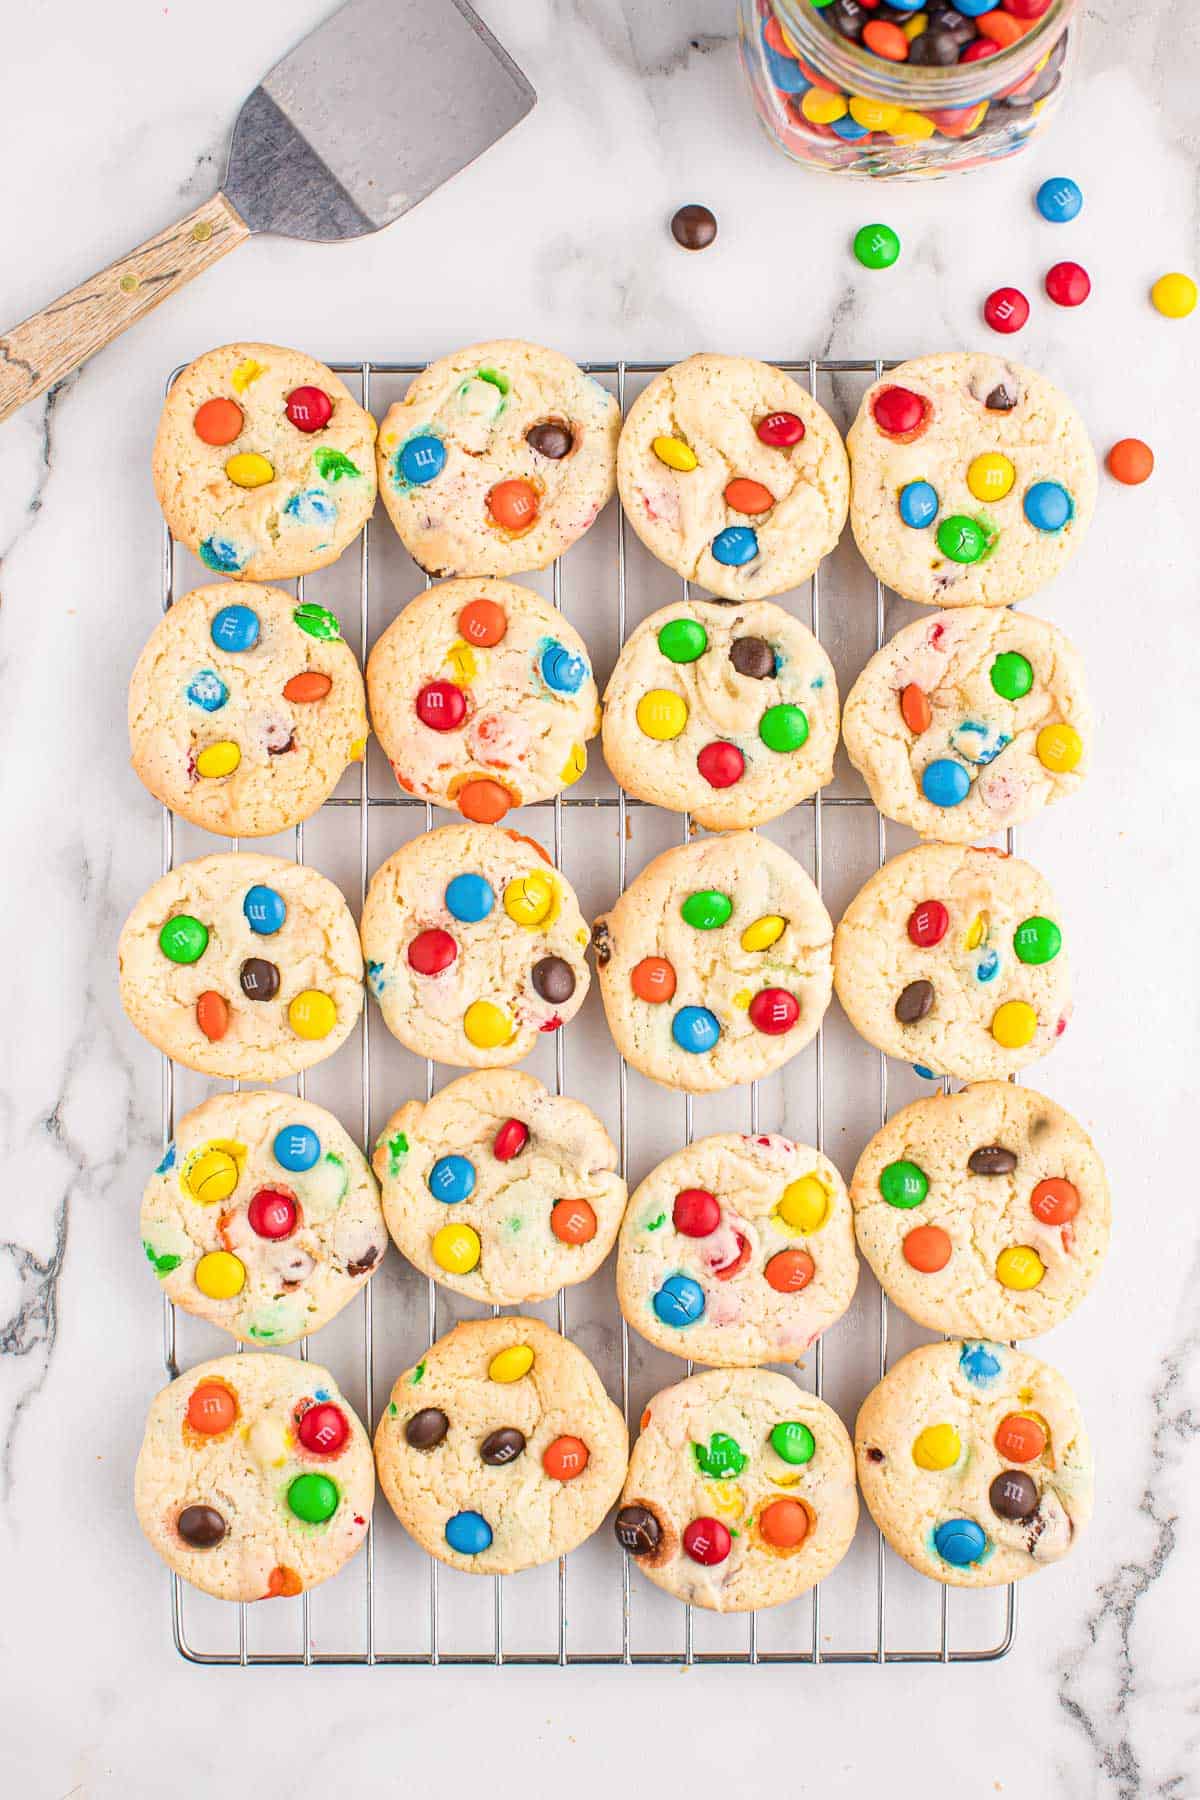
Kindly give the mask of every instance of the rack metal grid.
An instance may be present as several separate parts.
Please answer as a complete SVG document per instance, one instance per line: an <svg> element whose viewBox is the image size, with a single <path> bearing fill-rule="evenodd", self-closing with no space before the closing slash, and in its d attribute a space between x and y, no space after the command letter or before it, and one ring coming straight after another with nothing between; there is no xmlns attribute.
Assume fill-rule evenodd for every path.
<svg viewBox="0 0 1200 1800"><path fill-rule="evenodd" d="M262 1648L252 1647L251 1608L205 1600L173 1574L170 1578L170 1607L173 1639L180 1656L195 1664L246 1666L374 1665L615 1666L983 1662L1003 1658L1014 1644L1017 1608L1015 1586L983 1595L937 1587L914 1574L891 1552L868 1519L860 1523L859 1540L851 1556L806 1598L809 1618L803 1622L803 1599L771 1612L719 1619L726 1636L714 1649L698 1645L697 1639L714 1617L667 1598L638 1579L605 1530L605 1567L600 1576L617 1608L616 1629L601 1649L578 1644L567 1609L569 1579L577 1592L565 1558L551 1566L556 1592L549 1645L515 1648L506 1639L506 1589L527 1577L471 1577L447 1570L420 1552L404 1582L405 1621L425 1618L425 1642L414 1647L394 1647L377 1619L383 1586L377 1546L382 1526L404 1536L379 1504L362 1553L329 1587L252 1612L295 1613L295 1624ZM357 873L342 882L362 902L372 870L369 841L374 818L409 816L426 831L444 820L431 806L397 790L385 763L378 759L383 791L375 791L372 754L359 766L356 791L337 791L317 817L356 815ZM564 816L615 815L616 878L607 895L611 900L626 886L632 819L656 811L622 792L603 771L604 792L575 790L522 811L548 815L555 864L564 867ZM850 809L870 822L871 863L854 878L850 892L885 860L888 828L863 791L837 792L835 785L793 811L806 814L809 860L814 880L824 897L832 866L826 840L831 809ZM878 360L780 359L775 364L800 380L816 397L823 382L834 390L823 402L831 412L852 410L838 404L838 385L875 381L895 363ZM358 1312L358 1347L363 1411L369 1431L376 1423L376 1350L383 1302L377 1293L383 1272L364 1288L360 1302L346 1312ZM864 1297L875 1286L865 1268L856 1303L858 1333L868 1330L873 1315L877 1347L872 1370L860 1392L887 1371L890 1344L899 1330L915 1341L924 1341L877 1289L873 1303ZM368 525L360 540L356 581L358 647L364 661L372 636L372 601L381 544L375 532L394 537L387 522ZM632 1415L632 1367L641 1347L619 1315L607 1265L585 1287L605 1288L620 1398L627 1424ZM616 500L610 578L615 588L617 645L625 641L634 576L630 565L639 552ZM331 362L329 366L357 390L363 406L370 411L383 383L406 383L424 364L365 360ZM826 1151L831 1022L829 1015L803 1059L811 1076L812 1142ZM857 1611L862 1640L845 1647L837 1641L841 1630L822 1630L828 1611L822 1597L857 1558ZM358 1565L364 1591L336 1647L315 1642L314 1616ZM356 1111L363 1144L370 1145L376 1098L372 1038L372 1009L368 1000L359 1032ZM618 362L582 362L582 368L614 392L624 414L632 386L670 366L663 362ZM460 1601L464 1581L476 1589L491 1583L490 1620L473 1607L470 1642L449 1644L445 1611L448 1598ZM873 1122L866 1129L877 1129L889 1116L889 1096L907 1073L847 1034L859 1056L875 1064ZM617 1064L616 1099L621 1174L626 1177L630 1162L630 1073L605 1036L605 1052ZM836 557L808 583L811 629L820 638L831 617L825 595L840 586ZM926 1642L896 1644L888 1634L888 1592L907 1583L902 1596L907 1620L924 1622ZM813 1388L821 1396L848 1323L845 1319L815 1343L812 1360ZM162 549L162 605L164 613L187 586L178 577L183 556L164 526ZM865 597L873 591L873 649L884 644L890 596L857 564L857 584ZM164 1147L173 1136L181 1072L165 1057L162 1066L162 1118ZM180 1317L164 1299L163 1358L169 1378L180 1374ZM658 1640L652 1649L639 1644L634 1585L648 1593L637 1597L660 1608ZM973 1622L969 1642L951 1642L951 1608L965 1608L986 1598L998 1604ZM426 1285L423 1319L424 1342L439 1336L439 1305L454 1300L430 1281ZM164 808L162 832L162 873L174 866L181 825ZM750 1132L760 1131L761 1083L735 1092L748 1110ZM554 1036L552 1079L557 1093L565 1091L565 1032ZM662 1355L649 1391L679 1377L679 1361ZM672 1146L662 1141L661 1090L657 1090L652 1161L658 1161ZM568 1290L562 1290L551 1304L559 1332L568 1332ZM296 862L306 860L306 827L301 823L288 835ZM689 1143L695 1131L695 1101L690 1094L683 1101L683 1137ZM780 1614L788 1615L778 1647L765 1647L766 1626ZM563 606L563 560L550 569L551 599ZM646 559L643 585L678 580ZM691 834L688 817L660 814L684 840ZM439 1077L436 1065L430 1060L423 1073L426 1096L432 1096ZM239 845L218 843L201 833L194 854ZM405 1306L410 1326L422 1323L419 1300L413 1297ZM228 1349L228 1339L207 1346L205 1355ZM301 1358L310 1356L307 1338L295 1348ZM307 1078L301 1073L294 1090L303 1097ZM236 1642L229 1632L230 1615L236 1616ZM318 1356L325 1355L324 1340L334 1326L323 1331ZM411 563L408 570L417 584L423 578ZM298 598L304 595L304 580L295 583ZM651 605L663 605L666 596L658 594ZM167 380L168 389L181 371L176 369ZM588 1545L572 1556L572 1569ZM563 872L573 877L569 857ZM727 1639L730 1628L742 1642ZM353 564L349 554L337 566ZM212 579L197 569L197 580ZM444 1079L461 1071L441 1071Z"/></svg>

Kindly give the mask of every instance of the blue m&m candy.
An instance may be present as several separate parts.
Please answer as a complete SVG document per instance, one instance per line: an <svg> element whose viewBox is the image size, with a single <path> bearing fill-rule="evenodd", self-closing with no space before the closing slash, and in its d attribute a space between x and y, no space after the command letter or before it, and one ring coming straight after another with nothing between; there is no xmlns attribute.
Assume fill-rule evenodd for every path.
<svg viewBox="0 0 1200 1800"><path fill-rule="evenodd" d="M228 652L240 653L250 650L257 644L260 633L260 624L258 616L250 607L240 604L233 604L221 609L214 615L210 627L211 639L217 647Z"/></svg>
<svg viewBox="0 0 1200 1800"><path fill-rule="evenodd" d="M257 883L247 891L243 903L243 911L252 931L259 935L273 935L281 929L286 920L287 908L282 896L274 888Z"/></svg>
<svg viewBox="0 0 1200 1800"><path fill-rule="evenodd" d="M960 1353L959 1365L964 1375L973 1385L983 1386L1001 1374L1002 1364L994 1349L981 1342L965 1343Z"/></svg>
<svg viewBox="0 0 1200 1800"><path fill-rule="evenodd" d="M316 1165L321 1153L320 1140L316 1132L309 1126L297 1124L284 1127L276 1135L272 1148L275 1160L284 1169L293 1173L304 1173Z"/></svg>
<svg viewBox="0 0 1200 1800"><path fill-rule="evenodd" d="M759 552L757 535L752 528L740 526L730 526L719 532L712 542L711 549L714 559L723 565L738 567L746 565L755 559Z"/></svg>
<svg viewBox="0 0 1200 1800"><path fill-rule="evenodd" d="M964 0L964 4L959 8L956 1L956 9L966 17L976 17L994 9L995 0Z"/></svg>
<svg viewBox="0 0 1200 1800"><path fill-rule="evenodd" d="M840 119L833 121L830 126L835 135L844 141L852 142L869 135L869 129L859 123L848 114Z"/></svg>
<svg viewBox="0 0 1200 1800"><path fill-rule="evenodd" d="M907 484L901 491L899 498L899 509L902 520L908 526L915 529L921 529L929 525L937 515L939 503L938 496L931 484L925 481L915 481Z"/></svg>
<svg viewBox="0 0 1200 1800"><path fill-rule="evenodd" d="M1038 189L1035 198L1037 209L1043 218L1054 223L1066 222L1076 217L1082 208L1083 196L1080 188L1071 178L1056 177L1045 180Z"/></svg>
<svg viewBox="0 0 1200 1800"><path fill-rule="evenodd" d="M1026 519L1038 530L1049 533L1058 532L1071 520L1074 510L1072 498L1066 488L1057 482L1047 480L1034 483L1025 493L1023 507Z"/></svg>
<svg viewBox="0 0 1200 1800"><path fill-rule="evenodd" d="M441 440L431 435L421 435L411 439L401 447L397 457L397 467L402 480L409 485L423 485L433 480L441 473L446 461L446 450Z"/></svg>
<svg viewBox="0 0 1200 1800"><path fill-rule="evenodd" d="M238 573L249 559L249 552L244 553L236 544L227 539L211 536L200 543L198 554L203 564L212 571L219 573Z"/></svg>
<svg viewBox="0 0 1200 1800"><path fill-rule="evenodd" d="M495 904L495 894L490 884L483 876L476 873L463 873L453 878L445 888L444 899L447 909L454 918L462 922L479 922L490 914Z"/></svg>
<svg viewBox="0 0 1200 1800"><path fill-rule="evenodd" d="M689 1005L679 1008L672 1021L672 1036L678 1046L689 1053L700 1054L712 1049L719 1039L720 1027L715 1015L707 1008Z"/></svg>
<svg viewBox="0 0 1200 1800"><path fill-rule="evenodd" d="M764 55L773 84L781 92L789 94L802 94L812 85L804 74L796 60L779 54L769 46L764 46Z"/></svg>
<svg viewBox="0 0 1200 1800"><path fill-rule="evenodd" d="M987 1537L981 1527L973 1520L958 1518L945 1521L937 1527L934 1533L934 1545L939 1555L946 1562L956 1567L965 1567L978 1561L987 1547Z"/></svg>
<svg viewBox="0 0 1200 1800"><path fill-rule="evenodd" d="M542 651L540 662L540 672L547 686L557 693L570 694L577 693L590 672L585 658L570 653L560 642L551 640Z"/></svg>
<svg viewBox="0 0 1200 1800"><path fill-rule="evenodd" d="M476 1185L476 1171L469 1159L459 1154L451 1154L436 1159L427 1178L427 1185L434 1198L448 1205L461 1203L469 1197Z"/></svg>
<svg viewBox="0 0 1200 1800"><path fill-rule="evenodd" d="M927 765L922 774L921 781L923 795L931 804L943 808L950 808L958 805L966 799L970 789L970 777L961 763L948 759L940 759Z"/></svg>
<svg viewBox="0 0 1200 1800"><path fill-rule="evenodd" d="M204 669L196 673L188 684L186 690L187 700L208 712L217 711L227 703L229 692L228 687L213 670Z"/></svg>
<svg viewBox="0 0 1200 1800"><path fill-rule="evenodd" d="M698 1319L705 1311L705 1298L703 1290L695 1280L682 1274L669 1276L653 1297L653 1311L663 1323L680 1328Z"/></svg>
<svg viewBox="0 0 1200 1800"><path fill-rule="evenodd" d="M492 1529L480 1513L472 1511L462 1511L452 1516L447 1522L444 1529L446 1540L452 1550L461 1555L472 1556L480 1554L488 1549L493 1539Z"/></svg>

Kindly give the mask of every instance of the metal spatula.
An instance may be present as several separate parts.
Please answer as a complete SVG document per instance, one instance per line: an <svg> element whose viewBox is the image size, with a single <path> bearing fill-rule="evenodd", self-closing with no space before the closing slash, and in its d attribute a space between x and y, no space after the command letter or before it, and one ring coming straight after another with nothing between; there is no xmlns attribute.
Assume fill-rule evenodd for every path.
<svg viewBox="0 0 1200 1800"><path fill-rule="evenodd" d="M398 218L499 139L532 109L537 96L524 76L464 0L349 0L270 71L244 104L235 125L224 189L186 218L0 338L0 420L50 386L253 233L263 232L330 242L375 232Z"/></svg>

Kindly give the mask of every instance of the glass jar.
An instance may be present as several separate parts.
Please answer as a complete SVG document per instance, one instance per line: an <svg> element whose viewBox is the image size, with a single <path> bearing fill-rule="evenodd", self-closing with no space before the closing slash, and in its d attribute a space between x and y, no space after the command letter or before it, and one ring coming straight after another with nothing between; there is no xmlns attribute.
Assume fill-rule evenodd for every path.
<svg viewBox="0 0 1200 1800"><path fill-rule="evenodd" d="M882 21L874 0L739 0L739 46L759 117L774 141L791 157L810 166L878 178L928 176L981 166L1019 150L1043 129L1063 91L1076 29L1076 0L1054 0L1036 20L1016 20L997 0L985 13L948 15L958 28L978 34L963 47L967 57L946 67L913 60L889 60L943 17L944 0L918 12L920 0L892 0ZM872 35L892 48L879 55L836 30L830 21L839 6L850 25L883 22L889 29ZM974 47L1017 32L1022 34L995 50Z"/></svg>

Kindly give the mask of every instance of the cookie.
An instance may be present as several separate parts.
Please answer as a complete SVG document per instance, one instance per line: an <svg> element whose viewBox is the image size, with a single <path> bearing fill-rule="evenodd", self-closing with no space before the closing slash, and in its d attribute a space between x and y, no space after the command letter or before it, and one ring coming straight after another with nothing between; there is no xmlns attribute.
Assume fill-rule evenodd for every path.
<svg viewBox="0 0 1200 1800"><path fill-rule="evenodd" d="M331 564L360 532L373 510L376 495L375 422L328 367L300 352L262 343L237 343L210 350L186 367L171 387L162 412L153 453L153 479L170 532L216 574L254 581L302 576Z"/></svg>
<svg viewBox="0 0 1200 1800"><path fill-rule="evenodd" d="M695 1092L713 1091L765 1076L797 1054L817 1031L831 996L831 922L815 886L796 860L773 842L748 831L696 839L654 858L593 928L592 938L609 1028L620 1053L634 1068L668 1086Z"/></svg>
<svg viewBox="0 0 1200 1800"><path fill-rule="evenodd" d="M128 709L132 767L149 791L173 812L212 832L257 838L278 833L310 817L334 789L347 764L364 756L368 729L362 675L334 614L310 601L299 603L279 589L245 584L235 595L225 583L195 589L172 604L144 648L132 673Z"/></svg>
<svg viewBox="0 0 1200 1800"><path fill-rule="evenodd" d="M1078 655L1063 634L1046 621L1007 609L970 607L919 620L901 630L866 666L850 691L842 721L849 758L864 777L877 810L928 838L965 844L1016 825L1077 790L1089 770L1092 718Z"/></svg>
<svg viewBox="0 0 1200 1800"><path fill-rule="evenodd" d="M334 1117L315 1104L278 1092L225 1092L214 1096L184 1116L144 1192L141 1213L142 1247L169 1300L246 1342L276 1347L294 1342L332 1319L358 1292L374 1272L388 1245L377 1185L362 1152Z"/></svg>
<svg viewBox="0 0 1200 1800"><path fill-rule="evenodd" d="M909 600L940 606L1004 606L1028 597L1055 577L1081 544L1094 510L1097 482L1096 459L1082 421L1064 394L1038 373L992 354L961 352L927 356L901 364L868 388L847 438L852 474L850 517L856 543L868 566L886 586Z"/></svg>
<svg viewBox="0 0 1200 1800"><path fill-rule="evenodd" d="M520 341L504 340L470 346L431 363L383 418L378 441L379 486L391 521L414 561L432 576L503 576L545 568L587 530L613 494L620 411L614 396L560 352Z"/></svg>
<svg viewBox="0 0 1200 1800"><path fill-rule="evenodd" d="M623 1419L584 1353L534 1318L503 1316L462 1323L431 1346L417 1366L398 1376L376 1432L375 1449L380 1485L401 1524L429 1553L456 1568L479 1574L510 1573L564 1556L595 1531L619 1493L627 1467L628 1437Z"/></svg>
<svg viewBox="0 0 1200 1800"><path fill-rule="evenodd" d="M862 1403L855 1429L855 1450L861 1492L873 1519L893 1549L921 1573L953 1586L988 1587L1013 1582L1066 1555L1092 1514L1093 1458L1077 1403L1064 1377L1047 1363L1001 1343L953 1340L919 1347L898 1361Z"/></svg>
<svg viewBox="0 0 1200 1800"><path fill-rule="evenodd" d="M591 980L584 954L589 937L572 888L538 844L506 828L474 823L444 826L411 840L385 862L371 881L362 917L362 944L368 982L390 1031L412 1052L456 1066L496 1068L522 1060L534 1047L539 1034L560 1029L580 1008Z"/></svg>
<svg viewBox="0 0 1200 1800"><path fill-rule="evenodd" d="M806 799L831 780L838 735L838 694L833 666L818 640L790 614L769 601L736 606L691 600L660 609L637 628L622 650L604 697L603 748L608 768L626 791L652 804L690 814L697 824L712 830L761 824Z"/></svg>
<svg viewBox="0 0 1200 1800"><path fill-rule="evenodd" d="M1109 1187L1098 1152L1078 1122L1066 1110L1028 1088L995 1080L917 1101L896 1114L868 1143L854 1172L850 1193L858 1242L885 1293L918 1323L946 1333L1023 1340L1052 1328L1069 1315L1093 1286L1107 1253L1110 1222Z"/></svg>
<svg viewBox="0 0 1200 1800"><path fill-rule="evenodd" d="M634 1192L621 1230L617 1269L618 1300L626 1320L648 1341L678 1356L719 1367L800 1361L817 1337L847 1311L859 1277L849 1202L840 1174L821 1153L781 1136L725 1134L698 1140L661 1161Z"/></svg>
<svg viewBox="0 0 1200 1800"><path fill-rule="evenodd" d="M374 1496L374 1470L369 1437L328 1372L316 1364L269 1353L224 1356L199 1365L171 1383L152 1401L133 1482L137 1517L148 1540L173 1572L217 1599L246 1601L298 1595L334 1575L355 1553L366 1535Z"/></svg>
<svg viewBox="0 0 1200 1800"><path fill-rule="evenodd" d="M1030 864L995 850L924 844L891 859L863 886L844 914L834 938L834 980L839 1000L857 1031L885 1054L918 1064L921 1072L969 1081L1006 1077L1051 1051L1070 1016L1070 975L1060 911L1047 881Z"/></svg>
<svg viewBox="0 0 1200 1800"><path fill-rule="evenodd" d="M661 562L714 595L736 601L761 599L801 585L835 546L846 519L849 488L848 460L839 434L824 408L789 376L767 364L745 357L700 353L655 376L630 408L620 439L617 479L625 514L644 544Z"/></svg>
<svg viewBox="0 0 1200 1800"><path fill-rule="evenodd" d="M401 787L425 800L457 811L477 823L497 823L511 807L551 797L579 779L587 767L586 743L599 730L599 704L586 645L555 607L531 590L506 582L464 578L436 586L411 601L376 643L366 666L371 712L377 735Z"/></svg>
<svg viewBox="0 0 1200 1800"><path fill-rule="evenodd" d="M270 1082L332 1056L355 1026L363 1005L363 966L355 923L340 889L314 869L275 857L249 853L212 854L177 866L144 893L125 922L118 946L120 1000L131 1022L150 1042L177 1063L209 1075Z"/></svg>
<svg viewBox="0 0 1200 1800"><path fill-rule="evenodd" d="M681 1600L718 1612L737 1612L778 1605L809 1591L841 1561L854 1537L858 1514L853 1452L846 1428L831 1408L783 1374L757 1369L710 1370L660 1391L645 1409L614 1524L617 1540L653 1583Z"/></svg>
<svg viewBox="0 0 1200 1800"><path fill-rule="evenodd" d="M614 1243L628 1194L617 1172L617 1151L596 1115L580 1101L552 1095L537 1080L519 1072L479 1071L452 1081L426 1102L408 1102L387 1121L376 1146L373 1163L382 1187L385 1219L398 1248L423 1273L472 1299L500 1306L540 1300L595 1273Z"/></svg>

